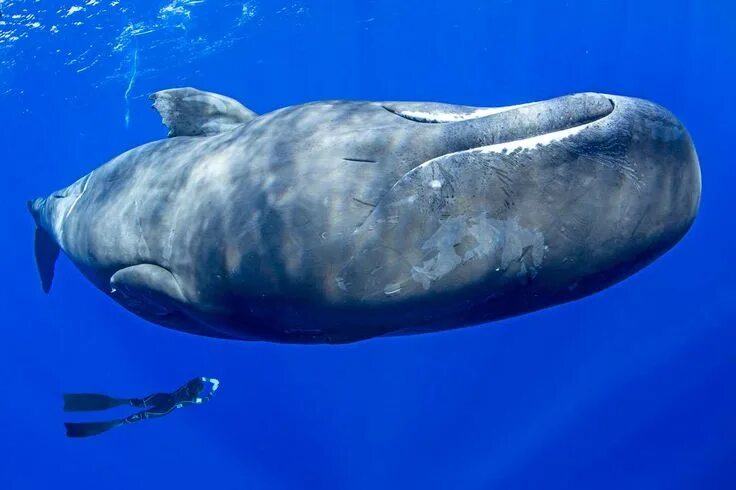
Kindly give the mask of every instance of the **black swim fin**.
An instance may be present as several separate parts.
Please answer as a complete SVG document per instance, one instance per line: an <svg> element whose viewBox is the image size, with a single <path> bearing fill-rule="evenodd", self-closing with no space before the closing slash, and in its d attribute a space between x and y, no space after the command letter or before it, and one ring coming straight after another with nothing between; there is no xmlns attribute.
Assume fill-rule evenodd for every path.
<svg viewBox="0 0 736 490"><path fill-rule="evenodd" d="M105 410L124 405L131 405L131 400L115 398L100 394L84 393L78 394L64 394L64 411L92 411Z"/></svg>
<svg viewBox="0 0 736 490"><path fill-rule="evenodd" d="M60 247L49 234L41 225L40 214L42 208L46 200L40 199L36 199L28 202L28 207L36 223L35 237L34 242L34 250L37 267L41 281L43 291L47 294L50 290L54 274L55 263L60 253Z"/></svg>
<svg viewBox="0 0 736 490"><path fill-rule="evenodd" d="M89 437L101 434L122 424L122 422L118 420L113 421L80 423L72 423L66 422L64 423L66 430L66 436L72 438L80 438Z"/></svg>

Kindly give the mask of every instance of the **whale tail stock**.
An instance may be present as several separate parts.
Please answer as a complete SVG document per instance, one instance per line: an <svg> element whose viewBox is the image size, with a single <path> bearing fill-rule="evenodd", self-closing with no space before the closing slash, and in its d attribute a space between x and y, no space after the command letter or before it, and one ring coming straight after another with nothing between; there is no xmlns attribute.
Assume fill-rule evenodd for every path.
<svg viewBox="0 0 736 490"><path fill-rule="evenodd" d="M42 288L45 293L49 293L53 279L55 264L60 252L60 247L42 225L41 213L45 204L45 199L37 198L27 203L30 212L34 220L36 225L34 241L34 251L36 263L41 282Z"/></svg>

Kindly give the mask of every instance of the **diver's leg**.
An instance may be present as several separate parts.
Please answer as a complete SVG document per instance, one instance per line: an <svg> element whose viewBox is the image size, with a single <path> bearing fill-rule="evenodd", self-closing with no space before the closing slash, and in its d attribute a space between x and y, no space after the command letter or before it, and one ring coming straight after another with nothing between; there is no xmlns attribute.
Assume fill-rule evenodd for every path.
<svg viewBox="0 0 736 490"><path fill-rule="evenodd" d="M181 408L181 404L171 405L165 406L161 406L139 412L122 419L100 422L78 423L65 423L67 437L76 438L87 437L97 435L119 426L131 424L148 419L160 417L168 414L177 408Z"/></svg>
<svg viewBox="0 0 736 490"><path fill-rule="evenodd" d="M101 394L85 393L80 393L76 394L64 394L64 411L91 411L104 410L125 405L134 405L134 399L126 399L116 398Z"/></svg>
<svg viewBox="0 0 736 490"><path fill-rule="evenodd" d="M170 404L172 399L172 395L168 393L156 393L137 399L131 399L131 405L134 407L139 408L159 406L166 405Z"/></svg>
<svg viewBox="0 0 736 490"><path fill-rule="evenodd" d="M183 405L168 402L164 404L157 405L143 411L136 413L120 420L121 425L134 423L149 419L161 417L166 415Z"/></svg>

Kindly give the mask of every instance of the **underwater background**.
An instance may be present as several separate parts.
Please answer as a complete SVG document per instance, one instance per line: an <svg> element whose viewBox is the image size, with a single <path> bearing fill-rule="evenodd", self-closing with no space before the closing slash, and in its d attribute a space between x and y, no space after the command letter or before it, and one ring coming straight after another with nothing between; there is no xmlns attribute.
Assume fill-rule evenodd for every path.
<svg viewBox="0 0 736 490"><path fill-rule="evenodd" d="M357 0L74 0L0 0L0 115L2 168L0 336L0 488L146 489L151 488L290 489L736 489L736 337L734 112L736 108L736 4L727 1ZM660 260L621 284L587 299L498 323L430 335L388 338L341 346L302 346L222 341L186 335L146 323L105 298L65 259L59 260L53 292L42 294L33 259L33 223L25 208L26 200L60 189L122 151L167 134L146 96L153 91L187 85L232 96L258 113L318 99L425 100L484 106L517 104L586 90L648 98L672 110L691 131L704 173L701 213L686 238ZM128 397L173 390L192 376L217 376L222 384L213 402L85 440L64 437L61 393L87 390Z"/></svg>

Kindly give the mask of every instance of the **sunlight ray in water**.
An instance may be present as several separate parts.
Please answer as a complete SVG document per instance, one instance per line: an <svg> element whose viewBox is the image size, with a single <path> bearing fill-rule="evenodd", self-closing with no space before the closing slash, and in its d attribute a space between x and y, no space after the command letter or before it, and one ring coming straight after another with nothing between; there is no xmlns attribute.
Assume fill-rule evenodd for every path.
<svg viewBox="0 0 736 490"><path fill-rule="evenodd" d="M129 80L124 96L126 106L125 119L125 125L128 129L130 122L130 99L129 101L130 94L134 86L137 74L138 58L138 48L136 47L133 52L133 56L132 63Z"/></svg>
<svg viewBox="0 0 736 490"><path fill-rule="evenodd" d="M265 18L289 24L295 16L303 16L308 11L299 5L280 0L267 10L252 0L154 0L142 3L117 1L81 0L61 6L49 6L34 0L0 1L0 90L8 89L9 77L2 76L14 70L31 68L30 61L41 55L49 55L45 71L49 73L74 75L81 74L96 87L109 83L114 84L127 83L130 78L128 52L134 44L142 60L158 60L156 67L139 63L136 76L138 82L163 69L178 67L220 52L240 42L260 26Z"/></svg>

